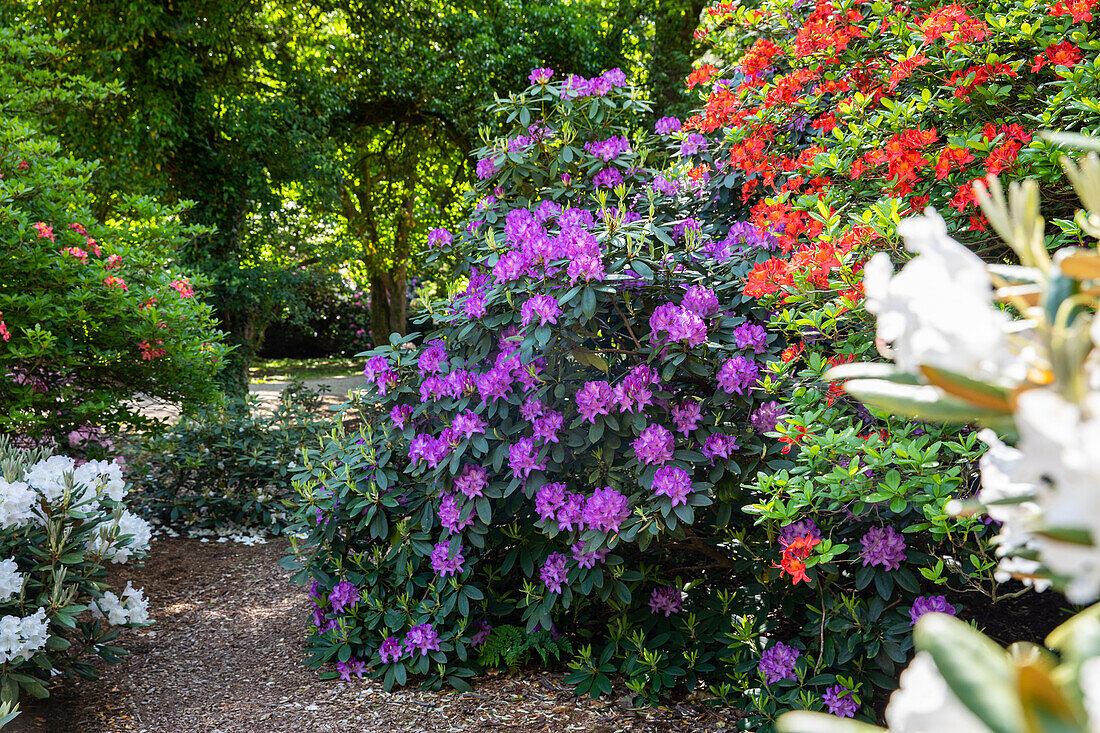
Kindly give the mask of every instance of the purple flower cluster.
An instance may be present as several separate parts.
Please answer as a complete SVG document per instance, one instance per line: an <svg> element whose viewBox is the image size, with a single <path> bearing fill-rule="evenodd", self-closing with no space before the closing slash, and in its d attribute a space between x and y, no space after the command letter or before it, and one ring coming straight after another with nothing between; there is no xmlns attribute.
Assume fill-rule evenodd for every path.
<svg viewBox="0 0 1100 733"><path fill-rule="evenodd" d="M562 531L581 531L586 527L607 532L617 532L622 522L630 516L631 511L627 497L614 489L607 487L595 491L592 496L586 499L583 495L566 491L565 483L551 483L543 486L536 492L535 507L542 521L555 520Z"/></svg>
<svg viewBox="0 0 1100 733"><path fill-rule="evenodd" d="M701 285L695 285L687 288L682 302L682 306L704 317L708 317L714 314L719 310L720 304L713 290Z"/></svg>
<svg viewBox="0 0 1100 733"><path fill-rule="evenodd" d="M655 132L659 135L666 136L672 133L677 132L681 129L681 123L676 117L662 117L655 123Z"/></svg>
<svg viewBox="0 0 1100 733"><path fill-rule="evenodd" d="M690 475L684 468L677 466L665 466L655 472L652 485L655 495L663 495L669 497L673 506L687 503L687 496L692 492Z"/></svg>
<svg viewBox="0 0 1100 733"><path fill-rule="evenodd" d="M679 153L680 157L688 157L707 150L708 145L708 141L706 137L697 133L691 133L684 138L681 142Z"/></svg>
<svg viewBox="0 0 1100 733"><path fill-rule="evenodd" d="M423 657L430 651L439 651L439 639L438 634L430 624L419 624L411 627L406 635L405 642L405 647L410 656L414 655L415 651L419 651Z"/></svg>
<svg viewBox="0 0 1100 733"><path fill-rule="evenodd" d="M396 428L402 431L405 427L405 423L412 414L415 408L411 405L397 405L390 410L390 418Z"/></svg>
<svg viewBox="0 0 1100 733"><path fill-rule="evenodd" d="M468 512L465 520L462 520L463 509L458 505L455 495L450 494L444 494L441 499L438 515L441 525L451 534L459 533L474 522L473 511Z"/></svg>
<svg viewBox="0 0 1100 733"><path fill-rule="evenodd" d="M881 566L889 570L896 570L905 559L905 543L902 535L889 526L884 527L871 527L861 539L863 549L861 554L864 566Z"/></svg>
<svg viewBox="0 0 1100 733"><path fill-rule="evenodd" d="M556 324L562 312L557 299L549 295L535 295L528 299L521 308L521 321L524 326L529 325L537 315L539 319L539 325Z"/></svg>
<svg viewBox="0 0 1100 733"><path fill-rule="evenodd" d="M451 557L449 551L449 542L443 541L435 545L431 554L430 559L433 570L440 576L445 577L462 572L465 558L462 553L461 544L456 551L454 557Z"/></svg>
<svg viewBox="0 0 1100 733"><path fill-rule="evenodd" d="M446 457L450 453L451 447L448 441L442 437L438 439L428 434L421 433L414 436L410 442L409 455L410 460L414 465L420 461L425 461L430 469L436 468Z"/></svg>
<svg viewBox="0 0 1100 733"><path fill-rule="evenodd" d="M485 434L485 430L487 423L480 418L477 414L470 410L466 410L457 414L452 421L451 428L456 436L466 440L470 439L476 434Z"/></svg>
<svg viewBox="0 0 1100 733"><path fill-rule="evenodd" d="M379 650L379 653L382 663L389 663L398 661L404 656L405 650L404 646L401 641L396 637L390 636L384 640Z"/></svg>
<svg viewBox="0 0 1100 733"><path fill-rule="evenodd" d="M554 75L553 69L547 68L536 68L531 71L528 78L531 85L543 85L548 83Z"/></svg>
<svg viewBox="0 0 1100 733"><path fill-rule="evenodd" d="M478 161L476 165L476 174L479 180L484 180L491 179L497 172L498 168L497 163L497 159L493 158L486 158Z"/></svg>
<svg viewBox="0 0 1100 733"><path fill-rule="evenodd" d="M473 498L482 496L483 490L486 486L488 482L488 471L484 466L468 464L464 464L462 471L454 480L454 487L465 496L469 498Z"/></svg>
<svg viewBox="0 0 1100 733"><path fill-rule="evenodd" d="M608 167L601 170L594 175L592 181L593 186L597 188L607 188L611 189L624 183L624 179L619 169L614 167Z"/></svg>
<svg viewBox="0 0 1100 733"><path fill-rule="evenodd" d="M838 684L827 689L821 698L829 713L839 717L854 718L855 714L859 710L859 705L850 694L845 694L850 692L845 686Z"/></svg>
<svg viewBox="0 0 1100 733"><path fill-rule="evenodd" d="M563 427L564 419L562 413L551 410L547 410L533 421L533 437L537 440L541 440L545 442L558 443L558 432Z"/></svg>
<svg viewBox="0 0 1100 733"><path fill-rule="evenodd" d="M668 341L685 343L689 346L698 346L704 343L707 337L707 326L702 317L691 309L670 303L666 303L656 308L650 318L649 322L652 337L656 338L662 333L666 333Z"/></svg>
<svg viewBox="0 0 1100 733"><path fill-rule="evenodd" d="M654 588L648 603L652 614L664 613L665 618L682 611L682 598L681 591L672 585L661 588Z"/></svg>
<svg viewBox="0 0 1100 733"><path fill-rule="evenodd" d="M607 549L588 552L585 551L586 542L582 541L578 541L571 545L574 560L575 560L580 568L590 569L594 567L597 562L603 563L609 551Z"/></svg>
<svg viewBox="0 0 1100 733"><path fill-rule="evenodd" d="M680 187L677 179L668 179L664 174L659 174L654 177L652 184L653 188L658 192L667 196L674 196L679 193Z"/></svg>
<svg viewBox="0 0 1100 733"><path fill-rule="evenodd" d="M604 72L600 76L587 79L577 75L570 75L565 81L561 90L561 99L567 99L590 96L605 96L614 89L628 84L625 73L616 68Z"/></svg>
<svg viewBox="0 0 1100 733"><path fill-rule="evenodd" d="M463 315L468 319L478 319L485 315L486 311L487 290L490 278L488 273L476 269L471 272L467 286L463 292L456 295L455 300L456 305L461 307Z"/></svg>
<svg viewBox="0 0 1100 733"><path fill-rule="evenodd" d="M610 486L597 490L587 499L582 518L589 528L596 529L609 533L618 531L622 522L630 516L631 512L628 498Z"/></svg>
<svg viewBox="0 0 1100 733"><path fill-rule="evenodd" d="M778 540L781 546L785 547L797 538L810 535L816 539L822 539L822 533L811 518L805 518L786 525L781 528L778 535Z"/></svg>
<svg viewBox="0 0 1100 733"><path fill-rule="evenodd" d="M427 242L429 248L449 246L453 240L453 236L447 229L441 228L437 228L430 231Z"/></svg>
<svg viewBox="0 0 1100 733"><path fill-rule="evenodd" d="M343 681L350 681L353 674L358 678L361 679L366 671L366 662L351 659L346 662L337 662L336 669L339 675L339 679Z"/></svg>
<svg viewBox="0 0 1100 733"><path fill-rule="evenodd" d="M367 361L363 371L364 376L368 382L373 382L380 395L385 396L390 389L396 387L398 380L398 375L389 365L388 360L383 356L376 356Z"/></svg>
<svg viewBox="0 0 1100 733"><path fill-rule="evenodd" d="M773 250L778 247L778 242L775 236L768 230L762 230L750 222L738 222L732 225L725 238L710 242L702 248L706 254L720 261L725 261L735 254L760 249Z"/></svg>
<svg viewBox="0 0 1100 733"><path fill-rule="evenodd" d="M470 647L475 648L483 644L489 637L492 630L492 626L484 620L477 622L478 631L470 637Z"/></svg>
<svg viewBox="0 0 1100 733"><path fill-rule="evenodd" d="M668 429L660 425L651 425L646 427L638 438L633 441L632 446L638 460L642 463L652 465L663 465L672 459L674 451L674 437Z"/></svg>
<svg viewBox="0 0 1100 733"><path fill-rule="evenodd" d="M702 409L700 403L692 401L676 405L672 405L670 409L672 420L676 430L683 435L687 436L698 427L702 417Z"/></svg>
<svg viewBox="0 0 1100 733"><path fill-rule="evenodd" d="M584 146L585 151L591 155L605 162L609 162L615 159L620 155L631 152L631 146L629 142L626 138L618 136L614 136L605 140L588 142Z"/></svg>
<svg viewBox="0 0 1100 733"><path fill-rule="evenodd" d="M588 255L580 255L570 260L567 270L571 285L579 279L583 279L586 283L593 281L601 282L605 279L606 275L602 259L598 256Z"/></svg>
<svg viewBox="0 0 1100 733"><path fill-rule="evenodd" d="M719 433L715 433L707 437L704 443L702 450L702 454L713 461L718 458L727 459L731 458L733 452L739 448L735 437Z"/></svg>
<svg viewBox="0 0 1100 733"><path fill-rule="evenodd" d="M538 459L538 449L533 438L524 438L517 441L509 447L509 466L517 479L527 479L533 470L545 470L545 463L540 463Z"/></svg>
<svg viewBox="0 0 1100 733"><path fill-rule="evenodd" d="M750 420L751 425L757 432L764 433L774 432L779 422L786 414L786 409L778 402L774 401L770 401L765 403L760 404L756 410L752 413Z"/></svg>
<svg viewBox="0 0 1100 733"><path fill-rule="evenodd" d="M574 396L579 414L587 421L594 424L596 415L609 415L613 398L612 389L607 382L594 381L586 383Z"/></svg>
<svg viewBox="0 0 1100 733"><path fill-rule="evenodd" d="M911 620L911 626L915 624L921 616L927 613L934 612L948 614L953 616L956 614L956 610L947 600L943 595L936 596L923 596L915 598L909 612Z"/></svg>
<svg viewBox="0 0 1100 733"><path fill-rule="evenodd" d="M622 412L642 412L647 406L652 404L652 392L649 388L660 383L656 371L643 364L633 368L628 374L613 390L613 397Z"/></svg>
<svg viewBox="0 0 1100 733"><path fill-rule="evenodd" d="M793 680L797 679L796 670L796 663L801 654L799 650L782 642L777 642L762 654L757 669L764 674L766 684L772 684L781 680L788 679Z"/></svg>
<svg viewBox="0 0 1100 733"><path fill-rule="evenodd" d="M560 594L562 584L567 582L566 566L567 558L563 553L551 553L547 558L540 572L540 577L551 593Z"/></svg>
<svg viewBox="0 0 1100 733"><path fill-rule="evenodd" d="M726 393L744 395L756 381L759 371L758 365L753 360L743 356L735 356L725 362L718 371L717 380L719 385Z"/></svg>
<svg viewBox="0 0 1100 733"><path fill-rule="evenodd" d="M589 210L551 208L541 205L535 213L525 209L513 209L506 214L504 232L506 241L515 248L503 253L493 267L493 278L496 283L510 282L527 278L555 277L560 273L562 267L552 264L564 260L570 262L583 259L573 270L572 278L602 279L604 275L601 249L595 237L587 228L594 225L595 218ZM548 230L547 225L553 217L557 217L558 233L553 236Z"/></svg>
<svg viewBox="0 0 1100 733"><path fill-rule="evenodd" d="M332 606L333 611L337 613L342 613L345 608L356 605L360 599L360 595L356 586L348 581L341 581L335 585L328 598Z"/></svg>
<svg viewBox="0 0 1100 733"><path fill-rule="evenodd" d="M763 326L753 323L747 322L734 329L733 334L737 348L751 348L756 354L763 353L766 349L767 333Z"/></svg>
<svg viewBox="0 0 1100 733"><path fill-rule="evenodd" d="M444 376L435 375L424 377L419 388L421 402L436 401L445 396L457 399L475 388L474 375L463 369L457 369Z"/></svg>
<svg viewBox="0 0 1100 733"><path fill-rule="evenodd" d="M418 366L421 376L429 374L436 374L440 372L442 366L446 361L447 357L444 344L441 340L435 339L430 342L427 348L424 349L418 359Z"/></svg>

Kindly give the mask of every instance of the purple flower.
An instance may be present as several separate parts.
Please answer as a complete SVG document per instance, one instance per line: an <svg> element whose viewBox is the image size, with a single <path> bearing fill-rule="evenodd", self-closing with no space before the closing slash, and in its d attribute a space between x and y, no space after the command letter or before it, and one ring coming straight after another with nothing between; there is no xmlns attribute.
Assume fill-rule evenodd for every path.
<svg viewBox="0 0 1100 733"><path fill-rule="evenodd" d="M364 377L369 381L376 381L379 375L389 370L389 363L385 356L376 356L367 360L363 372Z"/></svg>
<svg viewBox="0 0 1100 733"><path fill-rule="evenodd" d="M340 680L347 681L351 681L351 676L354 674L357 678L361 679L366 670L366 663L352 659L347 662L337 662L336 667Z"/></svg>
<svg viewBox="0 0 1100 733"><path fill-rule="evenodd" d="M435 338L421 354L418 359L418 365L421 375L432 373L439 373L442 365L446 360L447 357L443 342Z"/></svg>
<svg viewBox="0 0 1100 733"><path fill-rule="evenodd" d="M649 606L652 614L662 613L666 618L682 611L682 600L681 591L674 586L669 585L663 588L657 588L653 589L649 602Z"/></svg>
<svg viewBox="0 0 1100 733"><path fill-rule="evenodd" d="M391 636L385 639L380 648L379 653L382 663L387 663L396 662L404 656L405 650L401 641L397 637Z"/></svg>
<svg viewBox="0 0 1100 733"><path fill-rule="evenodd" d="M688 135L682 140L679 152L680 157L687 157L706 150L708 146L708 140L702 135L697 133L693 133Z"/></svg>
<svg viewBox="0 0 1100 733"><path fill-rule="evenodd" d="M603 187L610 188L614 188L623 183L623 178L621 173L616 167L607 167L596 173L592 180L593 186L597 188Z"/></svg>
<svg viewBox="0 0 1100 733"><path fill-rule="evenodd" d="M653 337L662 332L667 332L669 342L683 342L690 346L697 346L705 342L707 335L707 330L705 322L699 314L687 308L668 303L656 308L650 318L650 326Z"/></svg>
<svg viewBox="0 0 1100 733"><path fill-rule="evenodd" d="M396 428L400 430L404 429L406 421L412 414L415 408L411 405L397 405L390 410L390 418Z"/></svg>
<svg viewBox="0 0 1100 733"><path fill-rule="evenodd" d="M604 532L617 532L622 522L630 516L631 512L628 498L616 490L610 487L598 489L587 500L583 514L583 520L591 529L599 529Z"/></svg>
<svg viewBox="0 0 1100 733"><path fill-rule="evenodd" d="M485 434L486 423L471 410L466 410L457 414L454 418L451 426L455 433L467 440L471 439L475 434Z"/></svg>
<svg viewBox="0 0 1100 733"><path fill-rule="evenodd" d="M675 196L679 191L679 184L676 179L670 179L663 175L657 175L654 179L652 185L655 190L667 196Z"/></svg>
<svg viewBox="0 0 1100 733"><path fill-rule="evenodd" d="M585 151L604 162L610 162L622 154L631 152L631 147L629 141L623 137L615 136L605 140L588 142L584 146Z"/></svg>
<svg viewBox="0 0 1100 733"><path fill-rule="evenodd" d="M567 271L571 284L575 283L579 278L587 282L595 281L602 282L606 275L603 262L599 256L591 255L580 255L570 259Z"/></svg>
<svg viewBox="0 0 1100 733"><path fill-rule="evenodd" d="M418 434L411 440L409 452L410 461L414 464L420 460L424 460L431 469L436 468L449 452L450 448L445 440L438 440L427 434Z"/></svg>
<svg viewBox="0 0 1100 733"><path fill-rule="evenodd" d="M478 630L470 639L470 647L475 648L481 645L489 638L492 628L486 621L482 620L482 621L477 622Z"/></svg>
<svg viewBox="0 0 1100 733"><path fill-rule="evenodd" d="M743 395L755 382L759 373L758 365L751 359L741 356L735 356L724 363L720 369L717 378L719 386L728 393Z"/></svg>
<svg viewBox="0 0 1100 733"><path fill-rule="evenodd" d="M476 165L476 174L479 180L485 180L490 179L496 174L497 170L496 159L481 159Z"/></svg>
<svg viewBox="0 0 1100 733"><path fill-rule="evenodd" d="M771 401L762 404L754 411L750 419L751 426L760 433L765 433L774 432L779 422L786 414L785 408L779 403L775 401Z"/></svg>
<svg viewBox="0 0 1100 733"><path fill-rule="evenodd" d="M948 614L954 616L957 610L949 604L944 596L939 596L922 596L915 599L909 612L911 620L911 627L915 624L920 617L927 613L934 612Z"/></svg>
<svg viewBox="0 0 1100 733"><path fill-rule="evenodd" d="M672 418L676 431L686 436L697 428L702 416L702 411L700 403L693 402L686 402L680 405L672 405L670 410Z"/></svg>
<svg viewBox="0 0 1100 733"><path fill-rule="evenodd" d="M454 557L450 557L449 550L449 542L443 541L435 545L431 554L430 559L433 570L440 576L445 577L462 572L465 558L462 554L461 544L456 552Z"/></svg>
<svg viewBox="0 0 1100 733"><path fill-rule="evenodd" d="M561 309L556 299L549 295L537 295L528 299L523 305L521 309L522 325L527 326L538 315L540 326L558 323L557 319L561 314Z"/></svg>
<svg viewBox="0 0 1100 733"><path fill-rule="evenodd" d="M549 68L536 68L531 71L528 78L531 85L542 85L547 84L554 75L554 71Z"/></svg>
<svg viewBox="0 0 1100 733"><path fill-rule="evenodd" d="M590 569L594 567L597 562L603 562L609 551L607 549L588 552L583 551L587 543L583 541L578 541L571 545L573 555L573 559L577 562L580 568Z"/></svg>
<svg viewBox="0 0 1100 733"><path fill-rule="evenodd" d="M453 242L453 236L447 229L441 228L437 228L432 230L429 234L427 243L429 248L448 246Z"/></svg>
<svg viewBox="0 0 1100 733"><path fill-rule="evenodd" d="M642 412L644 408L652 403L652 392L648 387L659 384L659 379L656 372L646 365L642 364L633 368L623 380L613 390L613 397L622 412Z"/></svg>
<svg viewBox="0 0 1100 733"><path fill-rule="evenodd" d="M762 654L757 669L764 674L766 684L772 684L784 679L797 680L796 669L796 662L800 655L799 650L782 642L777 642Z"/></svg>
<svg viewBox="0 0 1100 733"><path fill-rule="evenodd" d="M545 407L537 398L531 397L525 401L520 410L521 417L525 420L529 422L533 421L542 414Z"/></svg>
<svg viewBox="0 0 1100 733"><path fill-rule="evenodd" d="M501 256L492 271L495 283L508 282L518 280L528 274L530 265L525 255L518 251L508 251Z"/></svg>
<svg viewBox="0 0 1100 733"><path fill-rule="evenodd" d="M786 525L781 528L778 535L778 542L784 547L797 538L810 535L816 539L822 539L822 533L811 518L805 518Z"/></svg>
<svg viewBox="0 0 1100 733"><path fill-rule="evenodd" d="M551 553L547 558L540 572L540 577L548 589L551 593L560 594L562 584L567 582L566 565L567 557L562 553Z"/></svg>
<svg viewBox="0 0 1100 733"><path fill-rule="evenodd" d="M534 439L554 443L558 442L558 432L563 426L563 416L560 412L549 410L544 414L534 420L533 427L533 433Z"/></svg>
<svg viewBox="0 0 1100 733"><path fill-rule="evenodd" d="M717 458L728 459L731 457L733 451L739 448L735 437L717 433L709 435L704 443L702 450L703 455L713 460Z"/></svg>
<svg viewBox="0 0 1100 733"><path fill-rule="evenodd" d="M360 595L358 590L355 585L347 581L342 581L335 585L329 596L329 600L332 605L333 612L341 613L346 607L355 605L360 599Z"/></svg>
<svg viewBox="0 0 1100 733"><path fill-rule="evenodd" d="M884 527L871 527L861 540L863 547L862 556L864 566L881 566L889 570L896 570L905 558L905 543L902 535L889 526Z"/></svg>
<svg viewBox="0 0 1100 733"><path fill-rule="evenodd" d="M581 494L570 493L566 495L563 505L558 509L556 517L559 528L563 531L583 531L585 527L584 522L584 512L586 504L585 498Z"/></svg>
<svg viewBox="0 0 1100 733"><path fill-rule="evenodd" d="M587 383L576 393L575 398L579 414L587 421L594 424L596 415L609 415L612 402L612 389L607 382L592 381Z"/></svg>
<svg viewBox="0 0 1100 733"><path fill-rule="evenodd" d="M859 704L852 698L848 689L842 685L838 684L828 688L821 698L827 708L828 712L839 717L855 718L854 717L859 708Z"/></svg>
<svg viewBox="0 0 1100 733"><path fill-rule="evenodd" d="M766 350L765 346L767 339L767 334L765 329L761 325L747 322L734 329L733 334L737 348L752 348L754 352L759 354Z"/></svg>
<svg viewBox="0 0 1100 733"><path fill-rule="evenodd" d="M666 136L681 129L681 123L676 117L662 117L655 123L655 132L659 135Z"/></svg>
<svg viewBox="0 0 1100 733"><path fill-rule="evenodd" d="M498 399L506 399L512 389L514 381L511 370L495 366L492 369L476 378L477 390L485 403Z"/></svg>
<svg viewBox="0 0 1100 733"><path fill-rule="evenodd" d="M564 504L566 496L566 485L562 483L551 483L543 485L537 492L535 499L536 510L542 521L547 521L554 517L560 507Z"/></svg>
<svg viewBox="0 0 1100 733"><path fill-rule="evenodd" d="M637 458L642 463L653 465L663 465L672 459L674 450L674 439L672 433L661 425L651 425L646 427L632 445Z"/></svg>
<svg viewBox="0 0 1100 733"><path fill-rule="evenodd" d="M427 655L428 651L439 651L439 638L437 633L430 624L422 624L411 627L406 635L405 642L405 646L408 653L412 656L416 650L420 651L422 656Z"/></svg>
<svg viewBox="0 0 1100 733"><path fill-rule="evenodd" d="M441 499L438 515L441 525L448 530L448 534L455 534L460 532L474 522L473 512L471 511L464 521L461 518L463 513L461 508L458 504L455 496L450 494L444 494Z"/></svg>
<svg viewBox="0 0 1100 733"><path fill-rule="evenodd" d="M655 495L663 495L669 497L673 506L686 503L687 496L692 493L690 476L684 468L676 466L665 466L655 472L652 485Z"/></svg>
<svg viewBox="0 0 1100 733"><path fill-rule="evenodd" d="M703 317L709 316L717 312L720 306L719 301L712 290L703 286L696 285L688 288L682 301L682 306L687 309Z"/></svg>
<svg viewBox="0 0 1100 733"><path fill-rule="evenodd" d="M488 471L484 466L468 464L464 464L462 472L454 480L454 484L455 488L468 498L480 497L488 481Z"/></svg>
<svg viewBox="0 0 1100 733"><path fill-rule="evenodd" d="M509 465L516 478L527 479L533 470L545 470L545 464L538 462L538 452L533 438L522 438L509 447Z"/></svg>

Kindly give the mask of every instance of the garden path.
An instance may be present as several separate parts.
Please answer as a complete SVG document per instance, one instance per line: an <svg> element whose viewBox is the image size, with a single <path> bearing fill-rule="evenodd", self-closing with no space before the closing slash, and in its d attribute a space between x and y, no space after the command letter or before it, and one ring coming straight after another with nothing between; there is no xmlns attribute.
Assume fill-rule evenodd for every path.
<svg viewBox="0 0 1100 733"><path fill-rule="evenodd" d="M105 669L100 681L67 683L57 688L50 700L29 705L5 733L256 733L365 731L372 733L530 732L711 731L734 729L737 715L693 704L634 709L625 695L600 701L575 698L558 673L496 674L475 682L473 693L435 692L404 688L386 693L375 680L325 681L302 664L308 605L306 593L288 582L289 574L276 563L288 550L284 539L250 547L162 536L154 540L145 568L119 567L113 582L120 587L128 580L145 589L156 625L123 633L121 644L132 653L122 664Z"/></svg>

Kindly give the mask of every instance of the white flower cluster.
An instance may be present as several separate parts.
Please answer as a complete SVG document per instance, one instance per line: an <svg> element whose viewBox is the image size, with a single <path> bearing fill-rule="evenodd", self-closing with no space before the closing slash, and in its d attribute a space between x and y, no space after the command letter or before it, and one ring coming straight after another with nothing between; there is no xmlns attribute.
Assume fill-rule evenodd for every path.
<svg viewBox="0 0 1100 733"><path fill-rule="evenodd" d="M21 525L32 519L38 496L34 490L26 483L18 481L10 482L0 476L0 529L6 529Z"/></svg>
<svg viewBox="0 0 1100 733"><path fill-rule="evenodd" d="M151 539L151 527L145 520L129 511L122 511L114 522L106 522L98 527L95 534L89 539L89 550L110 559L112 563L125 563L132 557L144 555L148 549ZM125 544L120 543L120 538L125 535L130 535L131 539Z"/></svg>
<svg viewBox="0 0 1100 733"><path fill-rule="evenodd" d="M18 566L14 558L11 558L6 560L0 561L0 601L7 601L18 595L22 589L25 578L24 575L18 572Z"/></svg>
<svg viewBox="0 0 1100 733"><path fill-rule="evenodd" d="M982 260L947 235L943 220L930 208L925 215L908 219L897 226L909 249L918 255L895 275L886 253L876 254L865 266L867 309L878 317L877 337L888 344L898 367L915 374L921 365L938 367L977 381L1021 388L1016 398L1014 417L1020 439L1016 447L1005 446L989 429L979 435L991 448L981 460L982 490L977 498L1002 525L998 551L1003 557L997 573L1001 580L1013 575L1041 590L1051 584L1043 575L1059 575L1069 600L1082 604L1100 597L1100 365L1095 357L1086 364L1091 394L1079 405L1069 402L1054 388L1027 383L1028 369L1042 369L1033 321L1016 321L994 304L992 281ZM1094 345L1100 345L1100 319L1096 317L1090 333Z"/></svg>
<svg viewBox="0 0 1100 733"><path fill-rule="evenodd" d="M105 592L102 598L94 602L91 607L93 615L100 618L105 616L109 624L114 626L130 624L146 624L151 620L148 611L148 602L143 593L143 589L135 589L128 581L121 598L111 591Z"/></svg>
<svg viewBox="0 0 1100 733"><path fill-rule="evenodd" d="M38 651L44 647L49 636L48 628L49 622L44 608L39 608L35 614L24 618L8 615L0 617L0 663L29 659Z"/></svg>
<svg viewBox="0 0 1100 733"><path fill-rule="evenodd" d="M926 650L917 653L908 667L901 675L899 688L891 697L885 713L890 733L988 733L989 729L954 694L941 675L931 655Z"/></svg>

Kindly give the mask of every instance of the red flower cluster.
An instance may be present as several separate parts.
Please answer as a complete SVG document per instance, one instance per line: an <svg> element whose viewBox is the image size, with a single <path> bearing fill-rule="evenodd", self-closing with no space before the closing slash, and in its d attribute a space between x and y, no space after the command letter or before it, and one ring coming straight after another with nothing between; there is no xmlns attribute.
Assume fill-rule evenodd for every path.
<svg viewBox="0 0 1100 733"><path fill-rule="evenodd" d="M823 54L826 63L836 63L838 54L847 48L852 39L867 37L858 25L863 18L859 8L851 7L846 10L834 6L831 2L819 0L814 10L806 19L797 32L793 41L791 54L797 59Z"/></svg>
<svg viewBox="0 0 1100 733"><path fill-rule="evenodd" d="M784 572L792 577L792 585L796 585L801 581L810 582L806 574L806 568L805 559L809 557L816 545L822 541L809 534L784 543L780 565L775 566L781 568L781 576Z"/></svg>
<svg viewBox="0 0 1100 733"><path fill-rule="evenodd" d="M968 15L966 11L957 4L951 4L940 8L930 13L919 25L925 42L930 43L942 37L948 37L948 47L953 47L964 43L984 40L989 30L984 22Z"/></svg>
<svg viewBox="0 0 1100 733"><path fill-rule="evenodd" d="M1014 79L1019 75L1005 63L988 63L980 66L970 66L963 70L953 72L947 81L947 86L955 86L953 96L967 100L975 87L984 84L996 75L1004 75Z"/></svg>
<svg viewBox="0 0 1100 733"><path fill-rule="evenodd" d="M1053 6L1049 12L1050 17L1071 16L1075 22L1091 22L1093 19L1092 9L1095 7L1097 0L1058 0Z"/></svg>
<svg viewBox="0 0 1100 733"><path fill-rule="evenodd" d="M782 53L782 49L774 43L767 39L761 38L754 43L742 58L740 66L742 73L747 77L754 77L769 68L774 58Z"/></svg>
<svg viewBox="0 0 1100 733"><path fill-rule="evenodd" d="M694 71L688 76L686 82L689 89L693 89L696 85L708 82L719 69L710 64L705 64Z"/></svg>
<svg viewBox="0 0 1100 733"><path fill-rule="evenodd" d="M1031 72L1037 72L1049 63L1052 66L1062 66L1071 68L1082 61L1081 50L1069 41L1047 47L1044 53L1034 57Z"/></svg>

